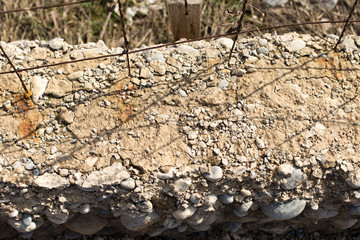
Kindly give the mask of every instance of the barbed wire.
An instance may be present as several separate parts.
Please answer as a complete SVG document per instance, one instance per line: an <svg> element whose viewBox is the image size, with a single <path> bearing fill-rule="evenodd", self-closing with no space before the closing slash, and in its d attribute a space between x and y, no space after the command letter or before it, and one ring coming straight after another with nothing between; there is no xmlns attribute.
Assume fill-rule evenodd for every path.
<svg viewBox="0 0 360 240"><path fill-rule="evenodd" d="M5 14L17 12L29 11L43 9L54 8L58 7L62 7L66 6L79 4L91 2L102 1L100 0L81 0L83 1L73 2L65 3L50 5L41 6L26 8L14 9L10 10L6 10L0 11L0 15Z"/></svg>
<svg viewBox="0 0 360 240"><path fill-rule="evenodd" d="M230 33L220 34L194 39L184 40L171 43L167 43L149 47L129 51L128 54L133 54L145 51L171 46L203 40L215 39L217 38L233 36L237 34L237 32L232 32ZM258 28L248 30L244 30L238 33L241 34L250 33L254 32L270 30L289 27L294 27L298 26L309 25L326 24L331 23L335 24L340 23L345 23L345 20L340 20L336 21L324 21L310 22L298 23L288 24L273 26ZM38 66L29 68L17 69L18 72L28 71L38 69L51 67L68 64L80 62L100 59L112 57L122 56L126 54L124 51L123 53L113 54L104 55L95 57L79 59L75 60L61 62L57 63ZM0 72L0 75L15 73L15 71L7 71L5 72ZM360 22L360 20L349 20L348 23L353 23Z"/></svg>

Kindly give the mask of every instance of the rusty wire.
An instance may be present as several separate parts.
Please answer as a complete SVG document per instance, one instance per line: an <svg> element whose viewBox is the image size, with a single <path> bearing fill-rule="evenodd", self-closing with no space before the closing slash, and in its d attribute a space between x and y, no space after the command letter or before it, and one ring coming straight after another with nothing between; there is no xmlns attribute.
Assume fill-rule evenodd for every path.
<svg viewBox="0 0 360 240"><path fill-rule="evenodd" d="M122 28L124 41L125 47L125 51L127 59L127 65L128 69L129 77L131 76L130 62L129 55L129 43L127 39L126 31L124 21L124 15L122 11L122 9L121 0L118 0L119 7L120 17Z"/></svg>
<svg viewBox="0 0 360 240"><path fill-rule="evenodd" d="M33 10L46 9L50 8L61 7L66 6L73 5L90 2L100 1L102 0L84 0L76 2L72 2L57 4L44 6L40 6L27 8L23 8L10 10L6 10L0 11L0 15L5 14L17 12L20 12Z"/></svg>
<svg viewBox="0 0 360 240"><path fill-rule="evenodd" d="M229 62L232 56L233 50L238 39L240 31L242 31L243 27L243 19L245 15L246 8L247 6L248 0L244 0L242 7L242 11L238 21L236 31L236 35L230 51L229 58Z"/></svg>
<svg viewBox="0 0 360 240"><path fill-rule="evenodd" d="M179 41L172 43L167 43L145 48L129 51L128 50L128 54L133 54L141 52L148 50L158 49L159 48L177 45L204 40L213 39L232 36L238 33L234 31L229 33L221 34L210 36L194 39ZM336 24L337 23L344 23L347 21L341 20L336 21L322 21L312 22L296 23L281 25L265 27L246 30L239 32L239 34L242 34L255 32L275 29L298 26L309 25L325 24L330 23ZM106 58L113 57L122 56L127 53L123 52L118 54L111 54L95 57L81 59L61 62L59 63L50 64L22 69L18 69L17 72L27 71L44 68L57 66L62 65L79 62L93 60ZM0 75L15 73L15 71L7 71L5 72L0 72ZM360 22L360 20L350 20L347 22L351 23Z"/></svg>
<svg viewBox="0 0 360 240"><path fill-rule="evenodd" d="M30 98L30 97L32 94L30 90L28 89L23 80L21 76L12 62L9 56L8 56L6 52L0 44L0 48L6 58L14 70L16 74L20 80L24 89L26 93L26 98Z"/></svg>
<svg viewBox="0 0 360 240"><path fill-rule="evenodd" d="M339 38L334 48L335 51L336 49L339 44L341 40L342 39L347 27L350 25L350 20L357 4L358 2L358 0L355 0L351 10L350 11L343 28Z"/></svg>

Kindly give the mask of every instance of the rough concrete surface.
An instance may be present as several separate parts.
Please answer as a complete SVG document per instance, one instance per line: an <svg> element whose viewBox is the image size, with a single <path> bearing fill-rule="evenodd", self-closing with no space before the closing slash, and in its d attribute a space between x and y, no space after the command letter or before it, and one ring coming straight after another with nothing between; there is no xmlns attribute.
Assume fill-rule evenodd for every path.
<svg viewBox="0 0 360 240"><path fill-rule="evenodd" d="M0 238L16 237L42 239L59 236L72 239L85 235L122 233L129 238L140 236L161 236L176 238L197 232L205 235L216 227L221 233L218 239L239 239L250 231L255 231L281 235L296 231L330 233L359 228L360 202L359 103L359 55L360 37L345 36L338 51L331 50L339 37L331 35L324 38L293 33L278 36L274 33L239 41L232 59L228 60L232 39L220 39L208 42L202 41L144 52L131 55L132 77L127 76L125 56L76 63L22 72L28 86L34 93L32 101L23 98L24 92L15 74L0 75L0 193L0 221L5 228L0 233ZM45 41L19 41L10 43L0 42L19 69L74 59L123 52L121 48L107 49L102 42L72 46L63 41L58 41L56 51ZM4 56L0 55L1 72L11 70Z"/></svg>

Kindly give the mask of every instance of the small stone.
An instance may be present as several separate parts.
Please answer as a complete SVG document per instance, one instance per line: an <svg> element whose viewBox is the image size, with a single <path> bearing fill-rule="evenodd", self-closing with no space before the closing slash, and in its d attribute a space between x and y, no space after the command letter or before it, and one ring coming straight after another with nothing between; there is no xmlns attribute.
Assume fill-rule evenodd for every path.
<svg viewBox="0 0 360 240"><path fill-rule="evenodd" d="M146 213L151 213L153 209L153 203L152 205L151 201L147 201L149 200L145 201L140 201L138 204L140 211Z"/></svg>
<svg viewBox="0 0 360 240"><path fill-rule="evenodd" d="M259 40L259 45L262 46L266 46L268 42L267 40L262 38L262 39Z"/></svg>
<svg viewBox="0 0 360 240"><path fill-rule="evenodd" d="M89 204L87 203L83 204L82 204L79 210L80 213L83 214L87 214L89 213L91 208Z"/></svg>
<svg viewBox="0 0 360 240"><path fill-rule="evenodd" d="M172 167L168 172L164 173L160 172L158 172L157 176L160 180L161 179L165 180L170 179L174 177L174 170Z"/></svg>
<svg viewBox="0 0 360 240"><path fill-rule="evenodd" d="M140 69L140 78L148 79L152 77L153 77L153 75L149 69L150 68L144 67Z"/></svg>
<svg viewBox="0 0 360 240"><path fill-rule="evenodd" d="M25 165L25 169L28 170L33 170L35 167L35 165L32 160L28 160L26 164Z"/></svg>
<svg viewBox="0 0 360 240"><path fill-rule="evenodd" d="M229 81L228 81L224 79L220 81L218 85L219 88L223 90L226 90L229 86L230 82L229 84Z"/></svg>
<svg viewBox="0 0 360 240"><path fill-rule="evenodd" d="M188 96L186 92L182 89L179 89L179 95L182 97L187 97Z"/></svg>
<svg viewBox="0 0 360 240"><path fill-rule="evenodd" d="M68 187L70 184L69 180L66 178L60 176L55 173L45 173L44 175L37 177L33 183L34 185L38 187L42 187L48 189L59 188Z"/></svg>
<svg viewBox="0 0 360 240"><path fill-rule="evenodd" d="M228 49L231 49L233 45L234 41L232 39L228 38L220 38L215 41L220 44L222 46Z"/></svg>
<svg viewBox="0 0 360 240"><path fill-rule="evenodd" d="M260 54L268 55L269 53L269 52L268 48L264 47L261 47L257 49L257 53Z"/></svg>
<svg viewBox="0 0 360 240"><path fill-rule="evenodd" d="M56 38L52 39L49 43L49 48L52 50L57 51L55 50L59 50L63 47L64 43L64 39L60 38Z"/></svg>
<svg viewBox="0 0 360 240"><path fill-rule="evenodd" d="M32 218L30 214L23 214L22 220L25 225L28 226L31 224L32 220Z"/></svg>
<svg viewBox="0 0 360 240"><path fill-rule="evenodd" d="M360 167L357 167L354 171L348 172L348 174L345 180L346 180L347 184L351 187L355 189L359 189L360 187Z"/></svg>
<svg viewBox="0 0 360 240"><path fill-rule="evenodd" d="M238 68L236 68L232 70L231 73L233 75L238 76L236 77L241 77L245 75L246 74L246 70L244 69Z"/></svg>
<svg viewBox="0 0 360 240"><path fill-rule="evenodd" d="M212 166L210 169L209 173L205 173L204 176L206 179L212 182L214 182L218 181L222 178L223 174L222 168L218 166Z"/></svg>
<svg viewBox="0 0 360 240"><path fill-rule="evenodd" d="M68 201L67 200L65 197L61 196L58 198L58 199L60 203L64 203Z"/></svg>
<svg viewBox="0 0 360 240"><path fill-rule="evenodd" d="M177 47L177 51L182 54L186 54L192 57L195 57L199 55L200 53L199 51L194 48L187 45L181 44L181 45Z"/></svg>
<svg viewBox="0 0 360 240"><path fill-rule="evenodd" d="M95 171L91 172L87 178L85 180L82 185L83 188L90 188L98 186L98 187L106 185L112 185L119 184L124 180L130 177L129 173L127 172L125 167L123 167L121 163L114 162L111 166L105 168L100 171Z"/></svg>
<svg viewBox="0 0 360 240"><path fill-rule="evenodd" d="M277 170L279 174L285 177L290 177L295 168L289 163L284 163L279 166Z"/></svg>
<svg viewBox="0 0 360 240"><path fill-rule="evenodd" d="M158 54L154 54L152 58L154 59L152 60L163 62L161 63L165 63L165 59L163 54L161 53L156 53Z"/></svg>
<svg viewBox="0 0 360 240"><path fill-rule="evenodd" d="M161 76L165 75L166 71L165 64L159 61L151 61L150 65L154 70L157 73Z"/></svg>
<svg viewBox="0 0 360 240"><path fill-rule="evenodd" d="M30 81L31 81L31 90L33 94L32 95L32 99L35 103L36 102L41 98L45 91L48 83L48 81L46 78L38 76L33 76L35 77L32 77Z"/></svg>
<svg viewBox="0 0 360 240"><path fill-rule="evenodd" d="M140 215L130 215L132 216L126 215L121 215L120 220L121 218L121 223L122 223L124 227L132 231L139 231L144 229L150 226L156 222L160 219L160 217L156 212L154 209L151 213L144 214Z"/></svg>
<svg viewBox="0 0 360 240"><path fill-rule="evenodd" d="M168 229L172 229L178 226L179 224L176 219L172 217L167 217L169 218L166 218L163 224L164 227Z"/></svg>
<svg viewBox="0 0 360 240"><path fill-rule="evenodd" d="M179 209L172 213L172 215L175 219L182 220L186 219L190 217L196 212L196 208L194 207L186 207L188 208L180 209Z"/></svg>
<svg viewBox="0 0 360 240"><path fill-rule="evenodd" d="M283 190L290 190L294 189L303 182L305 181L306 177L306 175L302 173L302 171L301 170L297 168L293 168L293 170L289 177L286 177L281 180L280 185Z"/></svg>
<svg viewBox="0 0 360 240"><path fill-rule="evenodd" d="M9 213L8 216L9 218L13 218L17 217L19 213L18 210L15 209Z"/></svg>
<svg viewBox="0 0 360 240"><path fill-rule="evenodd" d="M266 147L265 142L264 144L263 140L258 137L256 137L255 142L255 143L259 150L265 149Z"/></svg>
<svg viewBox="0 0 360 240"><path fill-rule="evenodd" d="M59 116L60 123L61 122L67 124L71 124L74 120L75 119L75 115L73 111L67 110L62 110Z"/></svg>
<svg viewBox="0 0 360 240"><path fill-rule="evenodd" d="M120 183L120 187L125 188L123 189L131 190L135 189L136 186L135 181L133 178L129 178L125 180Z"/></svg>
<svg viewBox="0 0 360 240"><path fill-rule="evenodd" d="M68 79L72 81L74 80L78 80L80 78L84 76L84 72L82 71L77 71L72 73L71 72L68 76Z"/></svg>
<svg viewBox="0 0 360 240"><path fill-rule="evenodd" d="M306 44L303 40L299 39L295 40L294 40L290 42L289 46L291 51L298 51L305 47L306 45Z"/></svg>
<svg viewBox="0 0 360 240"><path fill-rule="evenodd" d="M222 194L224 195L220 195L219 200L220 198L220 201L224 204L229 204L233 203L234 199L233 195L227 194Z"/></svg>
<svg viewBox="0 0 360 240"><path fill-rule="evenodd" d="M132 78L131 81L132 83L138 86L140 85L141 81L137 78Z"/></svg>
<svg viewBox="0 0 360 240"><path fill-rule="evenodd" d="M299 215L304 209L306 205L306 200L294 199L290 200L283 203L272 203L268 205L262 207L262 210L264 214L271 218L275 220L288 220L293 218Z"/></svg>
<svg viewBox="0 0 360 240"><path fill-rule="evenodd" d="M66 177L69 175L69 170L67 169L61 169L59 173L61 175L59 176Z"/></svg>
<svg viewBox="0 0 360 240"><path fill-rule="evenodd" d="M191 180L177 179L176 181L175 179L174 186L174 190L177 192L185 192L191 184Z"/></svg>

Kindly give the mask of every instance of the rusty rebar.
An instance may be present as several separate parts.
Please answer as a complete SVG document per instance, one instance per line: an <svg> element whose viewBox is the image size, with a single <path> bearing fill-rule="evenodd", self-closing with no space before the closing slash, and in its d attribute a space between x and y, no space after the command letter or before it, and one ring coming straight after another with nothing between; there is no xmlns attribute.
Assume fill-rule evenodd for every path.
<svg viewBox="0 0 360 240"><path fill-rule="evenodd" d="M342 39L347 27L350 25L350 20L357 4L358 2L358 0L355 0L353 5L349 13L348 18L347 18L341 33L339 38L334 48L335 51L337 47L340 43L341 39Z"/></svg>
<svg viewBox="0 0 360 240"><path fill-rule="evenodd" d="M9 10L0 11L0 15L9 13L20 12L33 10L46 9L50 8L61 7L66 6L73 5L90 2L100 1L102 0L84 0L76 2L71 2L58 4L43 6L39 6L35 7L25 8Z"/></svg>
<svg viewBox="0 0 360 240"><path fill-rule="evenodd" d="M0 48L6 58L14 70L16 74L20 80L22 84L22 86L24 89L27 95L26 95L28 99L31 95L32 95L30 90L28 89L23 80L21 76L12 62L10 58L7 54L6 52L0 44Z"/></svg>
<svg viewBox="0 0 360 240"><path fill-rule="evenodd" d="M230 51L229 60L229 62L232 56L233 50L238 39L238 37L241 30L242 32L243 26L243 21L245 14L246 9L248 1L249 0L244 0L242 7L242 11L240 16L238 22L236 30L236 34L232 47Z"/></svg>
<svg viewBox="0 0 360 240"><path fill-rule="evenodd" d="M129 78L131 75L130 63L129 54L129 43L127 39L126 31L124 21L124 16L122 10L121 0L118 0L119 7L120 17L123 33L124 42L125 46L125 51L127 59L127 65L129 74Z"/></svg>

